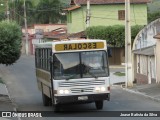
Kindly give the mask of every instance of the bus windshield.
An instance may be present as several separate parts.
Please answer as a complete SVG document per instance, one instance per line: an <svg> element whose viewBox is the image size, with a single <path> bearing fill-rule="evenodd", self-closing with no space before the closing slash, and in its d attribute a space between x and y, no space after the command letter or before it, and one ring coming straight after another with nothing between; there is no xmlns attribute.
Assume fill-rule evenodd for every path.
<svg viewBox="0 0 160 120"><path fill-rule="evenodd" d="M84 78L88 78L107 77L109 74L107 58L106 52L104 51L88 51L90 52L85 52L67 53L60 53L54 54L53 58L54 62L53 63L54 69L53 67L54 74L53 72L55 81L56 80L61 79L67 79L65 80L73 79Z"/></svg>

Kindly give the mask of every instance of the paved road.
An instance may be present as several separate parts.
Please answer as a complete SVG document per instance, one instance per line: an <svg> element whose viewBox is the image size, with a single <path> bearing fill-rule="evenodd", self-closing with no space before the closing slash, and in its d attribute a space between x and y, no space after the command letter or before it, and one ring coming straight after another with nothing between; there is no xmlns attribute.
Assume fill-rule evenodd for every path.
<svg viewBox="0 0 160 120"><path fill-rule="evenodd" d="M34 57L32 56L33 57L22 56L20 60L17 61L17 63L4 69L6 72L5 78L11 97L17 106L18 110L21 111L53 111L53 107L43 107L42 102L41 93L38 91L37 86L35 75L34 66ZM104 109L101 111L143 111L147 110L152 111L160 111L160 105L159 103L145 98L134 94L129 93L123 90L119 87L117 87L113 86L111 92L111 101L107 102L107 100L104 104ZM76 112L77 116L82 116L75 119L84 119L83 116L90 113L92 117L92 115L91 110L95 112L95 106L92 102L92 104L78 105L70 105L63 107L63 111L70 110L75 111L80 110L85 112ZM61 117L55 118L41 118L40 120L49 120L53 119L60 120L66 119L70 120L75 118L66 117ZM22 120L38 120L40 119L38 118L30 119L32 118L22 118ZM118 119L127 120L128 118L116 118ZM150 118L143 118L143 120L150 120ZM92 119L98 119L89 117L88 120ZM53 115L57 115L59 113L53 113ZM102 117L100 118L103 119L107 119L103 117ZM114 118L107 118L109 119L116 119ZM62 116L65 116L65 114L62 114ZM158 120L158 117L154 119ZM135 118L137 119L141 120L139 118ZM112 82L112 77L111 80Z"/></svg>

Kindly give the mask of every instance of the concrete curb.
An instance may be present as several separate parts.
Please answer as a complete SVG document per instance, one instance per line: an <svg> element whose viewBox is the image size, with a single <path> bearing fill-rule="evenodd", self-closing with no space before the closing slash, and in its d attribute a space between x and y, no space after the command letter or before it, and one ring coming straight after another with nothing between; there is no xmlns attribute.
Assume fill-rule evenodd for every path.
<svg viewBox="0 0 160 120"><path fill-rule="evenodd" d="M145 94L146 93L142 93L138 91L133 90L126 88L125 88L121 86L122 89L128 92L142 96L146 98L150 98L148 99L158 102L160 102L160 99L155 98Z"/></svg>
<svg viewBox="0 0 160 120"><path fill-rule="evenodd" d="M11 105L12 103L13 107L14 112L19 112L17 110L17 106L13 101L11 98L6 85L5 84L7 92L10 100L11 100ZM21 118L19 117L16 118L19 120L21 120Z"/></svg>
<svg viewBox="0 0 160 120"><path fill-rule="evenodd" d="M4 96L2 95L7 96L8 96L10 101L11 101L11 103L13 106L13 111L16 112L17 112L17 107L16 106L18 105L14 104L13 100L12 100L8 90L6 84L4 84L5 90L7 94L8 95L4 94L6 95L2 94L0 94L0 95ZM19 117L16 118L19 120L21 120L21 118ZM9 118L8 120L10 120Z"/></svg>
<svg viewBox="0 0 160 120"><path fill-rule="evenodd" d="M10 98L10 94L9 93L6 85L4 84L5 85L5 89L7 94L8 95L10 100L12 100Z"/></svg>
<svg viewBox="0 0 160 120"><path fill-rule="evenodd" d="M4 95L8 96L8 91L6 85L2 83L0 83L1 90L0 88L1 92L0 95Z"/></svg>
<svg viewBox="0 0 160 120"><path fill-rule="evenodd" d="M1 84L3 85L0 86L3 92L1 93L0 94L0 95L4 96L2 95L7 96L8 96L9 100L10 100L11 104L13 107L13 111L16 112L17 112L17 106L13 101L11 97L7 88L7 85L5 84L0 83ZM3 74L1 74L1 68L0 70L0 78L3 78ZM19 120L21 120L21 118L19 117L16 118ZM4 119L6 119L5 117ZM8 120L10 120L9 118ZM3 87L2 88L2 86L3 86Z"/></svg>

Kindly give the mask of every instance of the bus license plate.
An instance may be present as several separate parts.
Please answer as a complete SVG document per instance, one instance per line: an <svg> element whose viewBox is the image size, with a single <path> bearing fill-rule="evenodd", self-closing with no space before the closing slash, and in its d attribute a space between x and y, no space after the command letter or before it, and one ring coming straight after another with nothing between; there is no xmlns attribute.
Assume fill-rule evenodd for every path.
<svg viewBox="0 0 160 120"><path fill-rule="evenodd" d="M79 95L78 100L88 100L88 96L80 96Z"/></svg>

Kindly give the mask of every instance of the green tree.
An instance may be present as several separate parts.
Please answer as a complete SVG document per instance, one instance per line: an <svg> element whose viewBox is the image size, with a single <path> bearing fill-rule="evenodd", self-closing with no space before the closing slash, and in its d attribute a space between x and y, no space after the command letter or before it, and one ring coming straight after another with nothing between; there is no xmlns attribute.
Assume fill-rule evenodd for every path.
<svg viewBox="0 0 160 120"><path fill-rule="evenodd" d="M5 15L4 12L0 12L0 21L4 20L5 19Z"/></svg>
<svg viewBox="0 0 160 120"><path fill-rule="evenodd" d="M26 4L27 22L29 26L30 26L34 24L40 23L41 24L56 23L60 21L60 19L62 23L65 23L66 21L66 15L61 15L62 9L67 7L69 3L61 0L38 0L36 1L26 0ZM15 21L17 21L18 24L22 26L24 25L24 0L13 0L15 1L10 1L9 7L10 9L10 18Z"/></svg>
<svg viewBox="0 0 160 120"><path fill-rule="evenodd" d="M24 0L13 0L15 1L10 1L9 5L10 11L10 18L15 21L17 21L18 24L23 26L24 24ZM33 3L29 0L26 0L26 9L27 13L26 11L27 16L27 20L28 24L30 24L34 23L35 16L35 12L33 11L31 11L29 10L34 8L34 7Z"/></svg>
<svg viewBox="0 0 160 120"><path fill-rule="evenodd" d="M36 13L36 19L38 23L46 24L51 23L57 23L61 18L61 13L60 15L61 9L61 2L58 0L40 0L40 1L37 6Z"/></svg>
<svg viewBox="0 0 160 120"><path fill-rule="evenodd" d="M0 0L0 21L7 19L6 18L6 14L5 16L6 12L6 6L5 1Z"/></svg>
<svg viewBox="0 0 160 120"><path fill-rule="evenodd" d="M0 64L4 64L9 65L13 64L15 61L19 59L21 52L21 42L22 34L20 26L15 22L13 22L1 21L0 24L0 49L1 47L0 52Z"/></svg>

